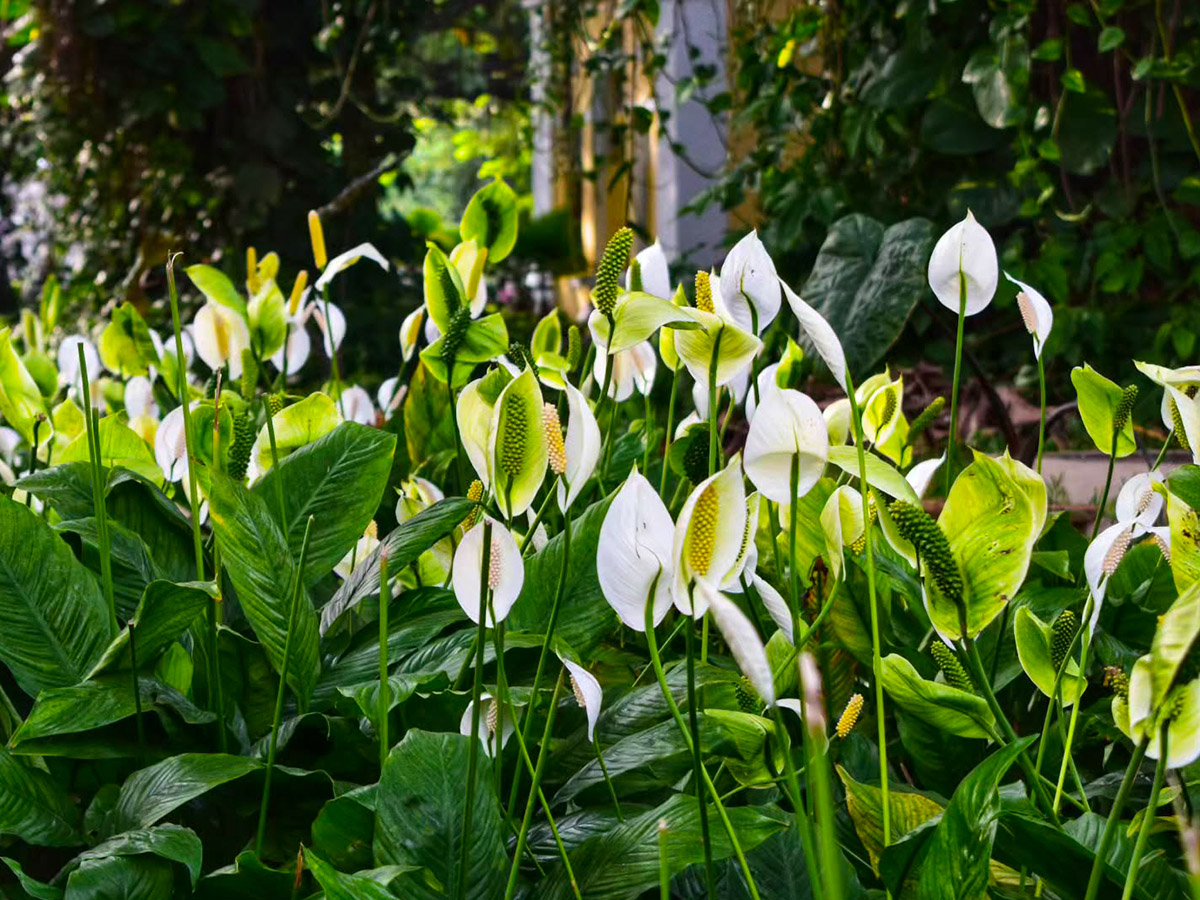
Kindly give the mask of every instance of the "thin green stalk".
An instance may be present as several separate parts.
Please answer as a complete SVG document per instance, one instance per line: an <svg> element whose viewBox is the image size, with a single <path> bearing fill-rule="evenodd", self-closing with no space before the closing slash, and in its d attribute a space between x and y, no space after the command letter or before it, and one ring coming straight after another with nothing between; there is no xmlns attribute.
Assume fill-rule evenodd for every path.
<svg viewBox="0 0 1200 900"><path fill-rule="evenodd" d="M529 702L524 721L520 728L522 740L527 742L534 712L537 702L541 680L550 649L565 591L570 559L571 533L571 521L569 509L564 512L563 545L563 553L560 565L558 582L536 670ZM521 780L521 771L518 766L511 786L507 814L510 818L514 814L517 796Z"/></svg>
<svg viewBox="0 0 1200 900"><path fill-rule="evenodd" d="M462 831L460 838L461 853L459 882L456 896L462 898L466 896L467 860L470 843L471 825L478 758L479 742L480 699L482 691L482 672L484 665L484 658L489 586L492 534L492 521L485 517L483 526L480 583L480 607L478 611L478 624L475 647L476 654L474 683L472 693L472 712L471 735L474 739L469 742L468 757L468 768Z"/></svg>
<svg viewBox="0 0 1200 900"><path fill-rule="evenodd" d="M1175 433L1174 427L1172 428L1165 439L1152 467L1150 471L1156 471L1161 464L1169 448Z"/></svg>
<svg viewBox="0 0 1200 900"><path fill-rule="evenodd" d="M493 755L493 775L495 786L495 794L497 798L502 796L503 759L500 741L504 731L504 720L507 710L511 705L507 687L507 681L504 666L504 623L496 620L492 598L489 597L488 611L493 623L493 641L496 667L497 701L497 717L495 729L495 751Z"/></svg>
<svg viewBox="0 0 1200 900"><path fill-rule="evenodd" d="M118 621L113 589L110 549L108 545L104 478L101 458L98 414L91 400L90 386L83 343L79 342L78 353L82 395L82 401L85 405L85 421L91 471L93 502L104 595L108 611L111 632L115 634L118 629Z"/></svg>
<svg viewBox="0 0 1200 900"><path fill-rule="evenodd" d="M997 742L1006 744L1015 742L1017 737L1008 719L996 698L979 656L978 650L973 640L964 635L962 639L963 655L967 663L967 667L978 688L983 694L997 722L1003 740ZM1031 791L1042 805L1044 809L1049 811L1054 824L1058 824L1057 807L1052 805L1041 780L1036 773L1024 750L1020 751L1017 761L1026 777Z"/></svg>
<svg viewBox="0 0 1200 900"><path fill-rule="evenodd" d="M39 436L41 424L45 420L44 416L40 415L34 420L33 431L33 441L26 473L26 478L32 475L36 472L37 456L39 445ZM26 491L26 504L27 508L31 507L33 496L32 491ZM82 341L79 346L82 352Z"/></svg>
<svg viewBox="0 0 1200 900"><path fill-rule="evenodd" d="M511 900L515 893L519 871L520 860L524 852L525 844L535 805L540 789L541 780L545 765L550 755L547 750L552 734L553 725L557 709L559 695L563 684L562 671L560 670L555 686L534 771L532 777L531 788L521 826L518 834L517 843L505 895L505 900Z"/></svg>
<svg viewBox="0 0 1200 900"><path fill-rule="evenodd" d="M458 494L465 495L468 485L463 459L463 451L461 434L457 419L456 400L452 383L455 360L452 355L446 362L447 366L447 376L446 387L449 404L448 408L454 436L455 466Z"/></svg>
<svg viewBox="0 0 1200 900"><path fill-rule="evenodd" d="M695 752L691 733L672 695L665 676L654 633L653 608L653 599L660 576L656 576L648 591L645 616L645 630L648 647L654 672L667 705L678 727L689 752ZM714 784L702 765L699 774L725 829L753 900L761 900L754 880L742 849L737 833L732 824Z"/></svg>
<svg viewBox="0 0 1200 900"><path fill-rule="evenodd" d="M602 463L597 472L597 479L602 495L606 492L602 480L607 473L611 440L611 429L617 410L615 398L609 398L609 392L611 384L615 358L605 346L604 351L606 357L604 378L601 393L596 405L595 413L598 421L605 401L609 400L612 408L605 430L603 442L602 457ZM607 316L609 328L609 339L611 340L615 332L615 322L610 312Z"/></svg>
<svg viewBox="0 0 1200 900"><path fill-rule="evenodd" d="M810 886L814 900L823 900L824 889L817 866L817 857L812 826L803 797L795 767L790 744L790 737L785 726L780 709L777 705L772 710L777 735L783 750L786 781L791 794L790 798L792 803Z"/></svg>
<svg viewBox="0 0 1200 900"><path fill-rule="evenodd" d="M1105 483L1099 503L1097 507L1090 536L1089 543L1096 539L1104 513L1111 486L1114 470L1119 432L1114 428Z"/></svg>
<svg viewBox="0 0 1200 900"><path fill-rule="evenodd" d="M950 426L945 467L945 491L948 496L953 477L955 442L957 438L957 421L958 399L966 312L967 292L966 278L960 269L959 277L960 283L960 301L957 327L954 370L952 386ZM886 811L886 801L884 805Z"/></svg>
<svg viewBox="0 0 1200 900"><path fill-rule="evenodd" d="M388 556L385 546L380 553L380 584L378 621L379 629L379 720L380 764L382 769L390 749L388 734L388 724L390 701L390 685L388 673L388 619L390 600L390 589L388 571Z"/></svg>
<svg viewBox="0 0 1200 900"><path fill-rule="evenodd" d="M1037 453L1036 460L1036 471L1040 476L1042 472L1042 465L1045 437L1047 404L1046 397L1046 384L1043 359L1040 352L1037 357L1039 382L1040 412Z"/></svg>
<svg viewBox="0 0 1200 900"><path fill-rule="evenodd" d="M1057 782L1052 810L1056 814L1061 800L1066 774L1072 758L1072 750L1081 699L1077 699L1073 705L1068 727L1066 739L1063 751L1063 758ZM1080 628L1082 635L1081 641L1080 670L1081 675L1086 675L1090 645L1090 629L1086 618L1081 623Z"/></svg>
<svg viewBox="0 0 1200 900"><path fill-rule="evenodd" d="M1149 735L1145 735L1136 746L1115 799L1099 843L1095 852L1094 860L1086 890L1085 900L1096 900L1099 891L1105 868L1108 864L1108 855L1123 809L1131 794L1136 777L1149 743Z"/></svg>
<svg viewBox="0 0 1200 900"><path fill-rule="evenodd" d="M825 879L826 897L830 900L843 900L842 861L838 847L837 828L831 772L826 754L816 748L816 741L823 729L823 722L814 722L810 727L806 743L808 752L806 774L812 786L822 874Z"/></svg>
<svg viewBox="0 0 1200 900"><path fill-rule="evenodd" d="M647 472L650 464L653 412L651 402L650 392L648 389L644 395L644 432L645 436L642 466L643 473Z"/></svg>
<svg viewBox="0 0 1200 900"><path fill-rule="evenodd" d="M696 793L698 801L699 821L703 843L706 883L709 900L716 898L715 888L715 878L710 835L708 826L707 805L704 797L703 780L708 777L702 760L698 720L695 676L694 624L685 625L688 704L688 714L692 747L693 765L696 777Z"/></svg>
<svg viewBox="0 0 1200 900"><path fill-rule="evenodd" d="M657 826L658 859L659 865L659 890L660 900L670 900L670 871L667 859L668 855L666 839L669 830L666 820L660 819Z"/></svg>
<svg viewBox="0 0 1200 900"><path fill-rule="evenodd" d="M144 728L137 661L136 642L135 636L136 620L132 620L127 623L129 634L130 657L131 665L131 679L135 704L136 733L140 757L144 757L146 750L145 732Z"/></svg>
<svg viewBox="0 0 1200 900"><path fill-rule="evenodd" d="M574 873L570 863L569 857L558 830L548 802L542 789L538 786L536 793L556 843L557 848L574 895L578 900L582 900ZM513 734L517 739L521 760L532 778L537 767L530 758L526 745L519 730L514 730ZM509 713L515 722L516 714L509 699ZM537 868L545 874L536 858L531 854L529 855ZM557 696L554 701L555 708L558 702ZM511 829L515 835L516 829ZM523 768L518 766L519 772Z"/></svg>
<svg viewBox="0 0 1200 900"><path fill-rule="evenodd" d="M667 413L666 428L662 458L662 472L660 478L659 496L665 502L666 498L665 493L668 470L669 471L668 458L673 436L675 407L679 376L679 371L677 367L672 372L671 390L669 397Z"/></svg>
<svg viewBox="0 0 1200 900"><path fill-rule="evenodd" d="M1061 684L1068 662L1072 659L1076 642L1081 639L1084 627L1090 621L1091 611L1093 607L1093 598L1090 592L1083 611L1082 625L1078 628L1062 660L1055 673L1055 677L1052 687L1052 694L1041 731L1035 765L1035 772L1041 777L1042 766L1052 715L1057 709L1061 722Z"/></svg>
<svg viewBox="0 0 1200 900"><path fill-rule="evenodd" d="M872 668L875 687L875 703L877 723L877 736L880 765L883 845L890 845L890 812L885 711L878 604L875 577L873 541L870 531L869 483L867 477L864 434L862 424L862 412L858 405L853 379L847 371L847 393L851 408L851 418L855 434L863 515L866 531L865 556L872 638ZM961 353L962 316L960 315L959 348ZM955 393L957 391L957 367L956 361ZM965 285L962 303L965 307Z"/></svg>
<svg viewBox="0 0 1200 900"><path fill-rule="evenodd" d="M719 416L719 402L716 379L719 356L719 350L724 328L722 326L714 339L709 366L708 377L709 435L708 475L712 476L716 472L718 464L718 433L717 424Z"/></svg>
<svg viewBox="0 0 1200 900"><path fill-rule="evenodd" d="M281 726L295 626L302 595L302 576L307 558L311 528L314 520L311 515L307 522L292 594L282 662L268 750L268 757L264 780L255 845L255 855L261 858L269 805L271 785L276 756L279 730Z"/></svg>
<svg viewBox="0 0 1200 900"><path fill-rule="evenodd" d="M1131 900L1138 876L1141 862L1158 808L1160 795L1168 766L1168 727L1165 722L1160 733L1159 757L1149 799L1139 833L1134 847L1121 900Z"/></svg>
<svg viewBox="0 0 1200 900"><path fill-rule="evenodd" d="M604 760L603 753L597 738L594 735L592 742L601 771L612 800L620 822L624 822L624 819L619 800Z"/></svg>
<svg viewBox="0 0 1200 900"><path fill-rule="evenodd" d="M168 256L166 270L177 361L177 394L182 410L189 485L188 495L197 581L205 581L203 545L200 521L200 502L196 468L195 439L191 414L186 365L181 336L182 330L178 302L178 294L174 274L174 264L179 254L173 253ZM209 702L218 710L223 708L219 664L217 631L216 598L208 599L206 646L206 676L209 687ZM227 740L223 721L217 720L218 744L222 751L226 748Z"/></svg>
<svg viewBox="0 0 1200 900"><path fill-rule="evenodd" d="M556 482L552 482L547 494L537 512L534 520L530 527L524 540L521 545L522 557L526 557L534 547L533 538L544 519L545 515L556 495Z"/></svg>

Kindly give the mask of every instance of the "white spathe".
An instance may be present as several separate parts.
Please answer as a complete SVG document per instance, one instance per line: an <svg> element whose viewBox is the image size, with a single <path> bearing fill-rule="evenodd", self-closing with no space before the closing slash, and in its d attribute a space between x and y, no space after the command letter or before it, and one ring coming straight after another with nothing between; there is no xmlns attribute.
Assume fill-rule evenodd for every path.
<svg viewBox="0 0 1200 900"><path fill-rule="evenodd" d="M828 459L829 443L828 431L821 410L811 398L796 390L775 388L764 393L758 412L750 426L744 452L746 474L758 490L770 500L779 503L792 501L791 469L797 463L796 497L804 496L822 476Z"/></svg>
<svg viewBox="0 0 1200 900"><path fill-rule="evenodd" d="M946 231L936 243L929 261L927 274L930 287L943 306L958 314L961 306L965 316L975 315L987 307L994 297L998 282L999 268L995 246L989 234L968 210L966 217ZM965 283L965 305L961 304L963 283Z"/></svg>
<svg viewBox="0 0 1200 900"><path fill-rule="evenodd" d="M491 608L486 611L486 626L491 627L505 619L521 592L524 581L524 568L521 552L512 535L501 523L489 517L483 517L462 539L454 555L452 566L452 587L459 605L471 620L478 625L481 605L481 588L485 524L491 524L491 550L487 582L492 592Z"/></svg>
<svg viewBox="0 0 1200 900"><path fill-rule="evenodd" d="M777 315L781 306L780 284L774 263L756 232L752 230L736 243L722 264L719 291L725 307L737 325L760 336Z"/></svg>
<svg viewBox="0 0 1200 900"><path fill-rule="evenodd" d="M637 632L645 631L645 609L653 585L653 622L656 626L666 614L671 604L673 575L672 548L673 523L668 510L650 483L635 467L610 504L601 527L598 541L596 565L598 578L603 595L625 626Z"/></svg>

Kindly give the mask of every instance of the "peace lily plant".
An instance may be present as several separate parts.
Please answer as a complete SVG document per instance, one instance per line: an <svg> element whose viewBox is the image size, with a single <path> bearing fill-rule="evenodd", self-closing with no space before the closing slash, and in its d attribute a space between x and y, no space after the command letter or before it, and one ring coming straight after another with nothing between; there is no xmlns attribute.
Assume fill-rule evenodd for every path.
<svg viewBox="0 0 1200 900"><path fill-rule="evenodd" d="M927 247L930 296L956 316L956 359L944 442L944 398L922 405L912 372L882 363L854 372L831 311L782 278L757 232L739 238L718 267L685 274L659 243L620 228L599 255L586 322L544 308L527 318L497 305L496 267L518 248L518 198L498 179L472 197L458 229L424 248L421 297L399 309L395 368L375 374L344 370L340 354L368 328L340 307L350 268L392 290L393 262L368 243L329 256L321 213L310 214L311 261L247 251L244 273L169 259L166 319L126 302L86 333L67 334L54 293L0 333L0 781L9 880L34 897L101 897L101 884L137 885L138 896L559 898L722 897L1200 897L1192 772L1200 747L1200 466L1161 467L1173 445L1200 462L1200 367L1136 362L1147 382L1115 383L1080 360L1071 373L1082 430L1110 463L1099 502L1085 514L1055 506L1041 473L1046 439L1046 361L1058 358L1052 301L1040 285L1001 271L993 239L970 213ZM1039 372L1037 453L985 452L958 430L965 320L986 310L1028 334ZM1143 444L1159 455L1152 468L1117 482L1117 466Z"/></svg>

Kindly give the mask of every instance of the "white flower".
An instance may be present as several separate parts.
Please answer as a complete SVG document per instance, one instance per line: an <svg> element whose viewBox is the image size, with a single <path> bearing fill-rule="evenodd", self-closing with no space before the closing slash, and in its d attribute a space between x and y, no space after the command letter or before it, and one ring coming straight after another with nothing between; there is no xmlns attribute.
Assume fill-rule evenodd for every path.
<svg viewBox="0 0 1200 900"><path fill-rule="evenodd" d="M740 456L734 456L726 467L698 484L684 504L675 527L671 553L675 564L673 591L674 604L679 611L697 618L707 611L706 592L692 590L692 586L702 582L719 586L740 559L745 532L747 505L742 475Z"/></svg>
<svg viewBox="0 0 1200 900"><path fill-rule="evenodd" d="M918 498L923 498L935 473L945 461L945 452L940 457L920 462L913 466L905 476L910 485Z"/></svg>
<svg viewBox="0 0 1200 900"><path fill-rule="evenodd" d="M407 315L401 325L399 333L399 341L401 349L402 357L406 362L410 360L415 352L426 311L424 306L420 306Z"/></svg>
<svg viewBox="0 0 1200 900"><path fill-rule="evenodd" d="M645 609L651 585L657 580L653 601L653 622L657 626L670 608L673 577L672 537L674 525L667 509L650 483L635 467L610 504L600 530L597 549L596 570L602 593L624 625L637 632L645 631Z"/></svg>
<svg viewBox="0 0 1200 900"><path fill-rule="evenodd" d="M791 469L798 456L796 497L805 495L822 476L828 457L829 441L825 420L815 402L805 394L795 390L774 388L763 395L759 411L750 426L744 451L746 474L763 495L777 503L792 502Z"/></svg>
<svg viewBox="0 0 1200 900"><path fill-rule="evenodd" d="M202 360L213 372L227 364L229 368L229 377L235 379L240 377L242 365L242 351L250 347L250 332L246 321L236 310L208 301L196 314L192 327L195 350Z"/></svg>
<svg viewBox="0 0 1200 900"><path fill-rule="evenodd" d="M594 360L593 375L597 385L603 386L608 360L613 359L613 372L608 394L619 403L629 399L635 388L642 394L648 394L654 382L657 365L657 357L651 343L643 341L626 350L622 350L611 356L598 351Z"/></svg>
<svg viewBox="0 0 1200 900"><path fill-rule="evenodd" d="M928 264L928 281L939 302L956 314L960 312L962 286L964 282L966 292L964 314L970 316L979 313L991 303L997 287L999 269L995 246L989 235L969 210L965 218L945 232L936 243Z"/></svg>
<svg viewBox="0 0 1200 900"><path fill-rule="evenodd" d="M722 265L719 288L725 307L738 325L745 330L761 335L778 314L781 304L779 281L773 261L755 231L751 231L734 246Z"/></svg>
<svg viewBox="0 0 1200 900"><path fill-rule="evenodd" d="M697 584L697 593L705 593L705 603L717 628L742 672L769 707L775 705L773 674L762 640L747 617L736 604L703 582Z"/></svg>
<svg viewBox="0 0 1200 900"><path fill-rule="evenodd" d="M156 461L168 482L188 481L188 465L183 413L183 406L178 406L165 416L156 431L154 448ZM193 410L197 404L193 402Z"/></svg>
<svg viewBox="0 0 1200 900"><path fill-rule="evenodd" d="M481 707L478 722L477 736L483 745L484 751L490 756L494 756L496 751L496 730L500 732L500 749L502 750L516 728L512 717L490 693L482 692L480 698ZM470 701L467 706L460 721L460 734L470 737L472 721L474 714L474 701Z"/></svg>
<svg viewBox="0 0 1200 900"><path fill-rule="evenodd" d="M369 393L363 388L359 386L351 386L344 389L340 397L340 408L345 419L364 425L374 425L376 420L375 408Z"/></svg>
<svg viewBox="0 0 1200 900"><path fill-rule="evenodd" d="M78 346L82 343L89 378L94 382L99 373L101 365L98 352L94 344L83 336L67 336L61 343L58 350L57 359L60 385L73 387L77 387L80 379Z"/></svg>
<svg viewBox="0 0 1200 900"><path fill-rule="evenodd" d="M665 299L670 299L672 295L668 262L660 243L657 239L653 244L643 249L635 256L640 270L641 288L643 292ZM629 277L626 273L626 288L629 289Z"/></svg>
<svg viewBox="0 0 1200 900"><path fill-rule="evenodd" d="M386 272L389 268L389 263L371 243L363 243L340 254L329 261L314 286L314 290L318 293L339 274L363 259L368 259L376 263Z"/></svg>
<svg viewBox="0 0 1200 900"><path fill-rule="evenodd" d="M143 417L147 417L157 420L159 413L159 408L154 398L152 382L145 376L134 376L126 383L124 395L124 402L127 415L131 420Z"/></svg>
<svg viewBox="0 0 1200 900"><path fill-rule="evenodd" d="M521 592L524 581L524 568L521 552L511 534L500 522L485 516L464 536L455 553L452 565L452 586L459 605L471 620L478 624L481 604L481 587L485 523L491 524L491 546L487 583L492 593L491 608L486 611L486 624L490 627L505 619Z"/></svg>
<svg viewBox="0 0 1200 900"><path fill-rule="evenodd" d="M1017 298L1018 307L1027 331L1032 335L1036 359L1040 358L1053 326L1053 312L1051 306L1040 292L1005 272L1005 277L1020 288Z"/></svg>
<svg viewBox="0 0 1200 900"><path fill-rule="evenodd" d="M780 280L784 295L800 323L801 329L808 337L814 348L829 369L835 380L848 395L847 368L845 354L839 339L827 320L813 307L793 292L787 284Z"/></svg>
<svg viewBox="0 0 1200 900"><path fill-rule="evenodd" d="M350 576L354 570L368 558L380 544L378 537L376 522L372 521L368 525L363 534L356 543L354 548L345 555L334 568L335 575L344 580Z"/></svg>
<svg viewBox="0 0 1200 900"><path fill-rule="evenodd" d="M569 383L565 383L568 403L568 420L564 443L566 468L557 486L557 499L561 510L566 511L574 502L593 473L599 460L602 442L599 426L593 413L582 393Z"/></svg>
<svg viewBox="0 0 1200 900"><path fill-rule="evenodd" d="M331 302L327 304L323 301L316 301L312 304L311 311L312 318L316 321L322 335L322 345L326 356L332 358L335 348L341 346L346 333L346 320L344 314L338 306ZM328 317L332 327L326 328L326 306L328 306ZM330 342L330 331L332 330L333 346Z"/></svg>
<svg viewBox="0 0 1200 900"><path fill-rule="evenodd" d="M581 666L566 658L559 656L569 674L571 683L576 700L585 711L588 724L587 728L588 740L594 741L595 727L601 712L603 697L603 692L597 679Z"/></svg>

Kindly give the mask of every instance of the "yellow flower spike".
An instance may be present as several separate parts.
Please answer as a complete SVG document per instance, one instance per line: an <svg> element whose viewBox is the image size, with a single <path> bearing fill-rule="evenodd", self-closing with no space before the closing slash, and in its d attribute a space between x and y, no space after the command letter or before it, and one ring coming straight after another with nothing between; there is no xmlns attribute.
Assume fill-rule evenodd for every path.
<svg viewBox="0 0 1200 900"><path fill-rule="evenodd" d="M855 693L850 698L836 725L836 733L839 739L845 739L855 727L864 704L864 697L859 693Z"/></svg>
<svg viewBox="0 0 1200 900"><path fill-rule="evenodd" d="M692 531L687 551L689 564L697 574L707 575L712 559L719 507L716 486L710 483L701 493L694 506L692 522Z"/></svg>
<svg viewBox="0 0 1200 900"><path fill-rule="evenodd" d="M316 210L310 210L308 214L308 224L313 255L315 265L318 271L323 270L328 260L324 235L321 220Z"/></svg>
<svg viewBox="0 0 1200 900"><path fill-rule="evenodd" d="M703 312L714 313L715 311L709 273L701 270L696 272L695 279L695 307Z"/></svg>
<svg viewBox="0 0 1200 900"><path fill-rule="evenodd" d="M298 314L301 301L307 286L308 275L306 270L300 270L297 275L295 280L289 298L288 307L288 312L289 316L294 317Z"/></svg>
<svg viewBox="0 0 1200 900"><path fill-rule="evenodd" d="M556 406L546 401L543 406L543 422L546 434L548 461L550 469L557 475L563 475L566 470L566 451L560 422Z"/></svg>
<svg viewBox="0 0 1200 900"><path fill-rule="evenodd" d="M256 249L252 246L248 246L246 250L246 271L247 285L249 290L252 295L257 293L261 286L258 274L258 265Z"/></svg>

